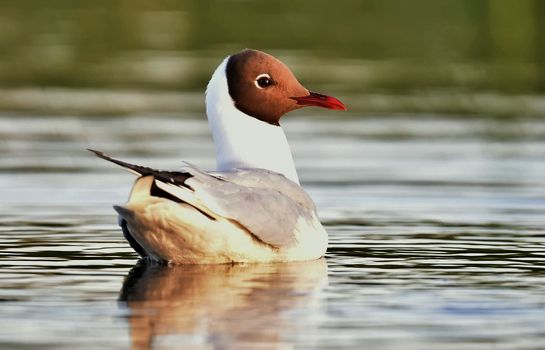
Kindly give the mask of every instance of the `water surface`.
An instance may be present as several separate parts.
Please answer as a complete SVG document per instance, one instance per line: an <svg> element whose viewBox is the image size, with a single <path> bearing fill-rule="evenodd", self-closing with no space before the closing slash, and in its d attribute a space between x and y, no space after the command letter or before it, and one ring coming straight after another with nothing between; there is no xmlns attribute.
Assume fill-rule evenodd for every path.
<svg viewBox="0 0 545 350"><path fill-rule="evenodd" d="M111 205L125 201L134 177L84 151L90 146L140 164L173 169L183 159L208 169L214 166L212 142L205 122L200 115L93 118L38 117L4 114L0 120L0 347L8 349L188 348L279 349L301 348L454 349L541 349L545 340L545 121L534 119L465 118L413 115L336 120L306 116L286 117L284 123L303 184L315 200L331 240L326 260L291 264L175 267L135 266L137 257L123 240Z"/></svg>

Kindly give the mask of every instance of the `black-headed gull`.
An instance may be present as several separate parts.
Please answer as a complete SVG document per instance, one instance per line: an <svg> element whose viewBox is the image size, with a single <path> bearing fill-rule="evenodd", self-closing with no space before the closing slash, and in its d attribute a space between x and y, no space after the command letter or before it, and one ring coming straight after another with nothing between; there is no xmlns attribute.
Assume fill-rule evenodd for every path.
<svg viewBox="0 0 545 350"><path fill-rule="evenodd" d="M301 85L287 66L272 56L260 51L247 49L224 59L213 74L206 91L206 110L216 149L217 171L205 172L188 163L178 171L161 171L124 162L97 151L93 151L98 156L122 166L139 176L134 185L128 202L122 206L115 206L124 235L133 249L146 259L156 261L180 264L230 263L235 262L280 262L318 259L326 253L328 239L327 233L319 221L314 203L300 185L289 146L279 120L286 113L305 106L317 106L337 110L346 110L345 106L336 98L308 91Z"/></svg>

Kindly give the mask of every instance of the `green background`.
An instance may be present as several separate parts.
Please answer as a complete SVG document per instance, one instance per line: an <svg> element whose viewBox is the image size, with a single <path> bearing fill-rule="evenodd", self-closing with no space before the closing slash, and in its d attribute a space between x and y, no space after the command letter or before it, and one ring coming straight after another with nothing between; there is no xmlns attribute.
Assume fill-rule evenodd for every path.
<svg viewBox="0 0 545 350"><path fill-rule="evenodd" d="M537 0L440 0L288 1L192 1L28 0L12 1L0 0L0 96L0 109L55 113L131 113L146 110L165 112L202 110L202 101L196 102L193 93L202 93L213 70L223 57L246 47L268 51L284 60L308 88L338 96L349 105L352 114L420 112L510 116L530 115L545 116L545 103L542 95L545 88L545 2Z"/></svg>

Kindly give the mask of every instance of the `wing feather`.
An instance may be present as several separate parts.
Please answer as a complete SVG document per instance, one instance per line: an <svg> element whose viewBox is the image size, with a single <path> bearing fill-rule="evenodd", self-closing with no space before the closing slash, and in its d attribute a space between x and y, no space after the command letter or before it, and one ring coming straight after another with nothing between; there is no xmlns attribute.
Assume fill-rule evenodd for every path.
<svg viewBox="0 0 545 350"><path fill-rule="evenodd" d="M218 173L214 176L203 172L193 167L185 167L183 170L193 175L185 181L194 191L194 195L211 210L219 215L236 221L264 242L276 247L288 247L296 244L296 226L300 220L313 220L315 216L315 208L312 201L302 188L282 175L262 170L247 170L225 174Z"/></svg>
<svg viewBox="0 0 545 350"><path fill-rule="evenodd" d="M296 226L300 220L315 220L315 207L313 201L300 186L280 174L262 169L235 169L229 172L207 173L188 163L178 172L161 171L136 165L115 159L99 151L92 151L98 156L121 166L140 176L147 176L152 175L155 179L155 185L175 198L194 207L212 218L220 216L234 221L245 228L260 240L274 247L288 247L296 244Z"/></svg>

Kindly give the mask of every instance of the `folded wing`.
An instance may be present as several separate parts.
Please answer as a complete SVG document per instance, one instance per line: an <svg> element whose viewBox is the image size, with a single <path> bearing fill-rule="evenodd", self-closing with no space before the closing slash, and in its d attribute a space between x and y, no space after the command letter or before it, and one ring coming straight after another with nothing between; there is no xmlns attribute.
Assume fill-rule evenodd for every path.
<svg viewBox="0 0 545 350"><path fill-rule="evenodd" d="M117 164L141 176L153 175L156 186L169 195L159 195L165 198L189 204L204 213L210 214L211 218L218 215L226 218L243 227L263 242L277 248L284 248L292 246L296 243L296 227L301 220L315 220L315 207L313 202L300 186L280 174L261 169L237 169L232 171L219 173L207 173L192 165L187 164L178 172L161 171L120 161L100 152L93 151L97 156Z"/></svg>

